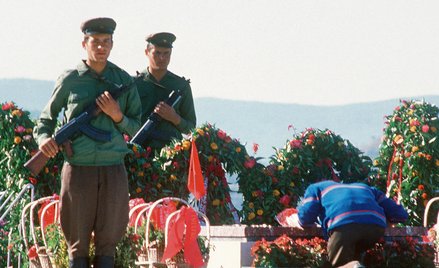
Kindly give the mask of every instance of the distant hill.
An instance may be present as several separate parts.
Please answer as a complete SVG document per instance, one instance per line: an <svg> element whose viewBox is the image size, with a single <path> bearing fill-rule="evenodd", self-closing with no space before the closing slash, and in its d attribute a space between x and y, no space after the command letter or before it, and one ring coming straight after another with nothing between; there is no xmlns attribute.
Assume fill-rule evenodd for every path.
<svg viewBox="0 0 439 268"><path fill-rule="evenodd" d="M255 156L268 157L274 154L272 147L280 148L284 146L286 141L294 135L294 129L287 130L291 124L298 133L308 128L329 129L349 140L357 147L371 157L376 157L384 123L383 117L392 113L394 108L400 103L398 99L376 102L335 106L323 106L237 101L213 98L195 98L198 125L207 122L214 124L225 131L234 138L238 138L243 143L248 144L247 148L251 154L253 143L258 143L261 147ZM0 102L13 101L19 106L30 112L36 118L50 96L54 85L54 81L49 81L22 79L0 79ZM439 96L424 96L425 101L434 104L439 104Z"/></svg>

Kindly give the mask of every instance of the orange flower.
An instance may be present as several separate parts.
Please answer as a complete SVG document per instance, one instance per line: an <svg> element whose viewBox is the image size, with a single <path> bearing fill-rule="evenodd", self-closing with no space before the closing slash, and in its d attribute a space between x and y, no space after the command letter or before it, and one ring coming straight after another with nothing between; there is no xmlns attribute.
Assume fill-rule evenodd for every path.
<svg viewBox="0 0 439 268"><path fill-rule="evenodd" d="M204 131L203 130L198 128L196 131L200 136L204 136Z"/></svg>
<svg viewBox="0 0 439 268"><path fill-rule="evenodd" d="M413 146L411 150L413 152L415 152L419 150L420 149L416 146Z"/></svg>
<svg viewBox="0 0 439 268"><path fill-rule="evenodd" d="M183 150L188 151L190 149L191 143L189 140L184 140L182 143Z"/></svg>
<svg viewBox="0 0 439 268"><path fill-rule="evenodd" d="M220 200L219 199L215 199L212 201L212 205L215 206L219 206L220 204Z"/></svg>
<svg viewBox="0 0 439 268"><path fill-rule="evenodd" d="M144 176L144 172L143 171L139 171L137 174L138 177L143 177Z"/></svg>
<svg viewBox="0 0 439 268"><path fill-rule="evenodd" d="M136 193L141 193L142 191L143 190L139 187L136 188Z"/></svg>
<svg viewBox="0 0 439 268"><path fill-rule="evenodd" d="M163 186L159 183L157 183L156 187L159 189Z"/></svg>
<svg viewBox="0 0 439 268"><path fill-rule="evenodd" d="M212 150L217 150L218 149L218 145L215 143L213 141L210 145L210 146Z"/></svg>
<svg viewBox="0 0 439 268"><path fill-rule="evenodd" d="M241 151L241 148L240 147L236 147L235 151L238 153L242 152Z"/></svg>
<svg viewBox="0 0 439 268"><path fill-rule="evenodd" d="M420 184L419 186L418 184L418 190L423 191L424 189L424 185Z"/></svg>
<svg viewBox="0 0 439 268"><path fill-rule="evenodd" d="M248 219L249 220L250 220L254 219L256 215L254 214L256 213L251 212L250 214L249 212Z"/></svg>
<svg viewBox="0 0 439 268"><path fill-rule="evenodd" d="M248 205L249 208L254 208L254 203L252 202L251 201Z"/></svg>
<svg viewBox="0 0 439 268"><path fill-rule="evenodd" d="M410 129L411 132L416 132L416 126L411 126Z"/></svg>
<svg viewBox="0 0 439 268"><path fill-rule="evenodd" d="M438 166L439 166L439 162L438 158L435 162L435 165Z"/></svg>
<svg viewBox="0 0 439 268"><path fill-rule="evenodd" d="M175 181L177 179L176 175L172 174L171 174L169 178L171 181Z"/></svg>
<svg viewBox="0 0 439 268"><path fill-rule="evenodd" d="M257 211L257 215L262 216L264 212L262 209L258 209Z"/></svg>
<svg viewBox="0 0 439 268"><path fill-rule="evenodd" d="M17 136L14 137L14 142L15 144L19 144L22 140L21 137Z"/></svg>
<svg viewBox="0 0 439 268"><path fill-rule="evenodd" d="M422 196L422 197L425 201L428 197L427 193L423 193Z"/></svg>
<svg viewBox="0 0 439 268"><path fill-rule="evenodd" d="M403 142L403 138L402 135L396 135L393 140L394 143L399 145L400 144Z"/></svg>

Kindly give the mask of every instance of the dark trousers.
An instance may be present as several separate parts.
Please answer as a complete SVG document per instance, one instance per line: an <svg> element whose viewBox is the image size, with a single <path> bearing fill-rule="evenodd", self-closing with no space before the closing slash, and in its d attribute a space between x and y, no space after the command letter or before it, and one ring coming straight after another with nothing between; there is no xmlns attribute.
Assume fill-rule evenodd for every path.
<svg viewBox="0 0 439 268"><path fill-rule="evenodd" d="M377 225L365 224L347 224L332 230L328 242L328 253L330 262L335 268L355 260L360 260L360 254L370 248L384 236L384 228Z"/></svg>
<svg viewBox="0 0 439 268"><path fill-rule="evenodd" d="M65 163L62 172L62 183L60 196L61 204L60 216L61 226L68 245L69 258L72 259L78 257L88 257L90 241L92 232L94 233L95 256L114 256L115 248L117 244L124 234L128 221L129 208L128 204L129 200L127 175L124 165L104 166L75 166Z"/></svg>

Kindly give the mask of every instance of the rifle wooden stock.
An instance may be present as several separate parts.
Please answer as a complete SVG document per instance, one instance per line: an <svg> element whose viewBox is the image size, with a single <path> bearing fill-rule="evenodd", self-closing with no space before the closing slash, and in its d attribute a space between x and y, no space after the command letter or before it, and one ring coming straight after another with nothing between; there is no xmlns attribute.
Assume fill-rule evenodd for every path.
<svg viewBox="0 0 439 268"><path fill-rule="evenodd" d="M24 167L28 169L31 173L33 176L37 176L41 170L46 164L49 159L43 152L39 151L33 156L33 157L24 164Z"/></svg>

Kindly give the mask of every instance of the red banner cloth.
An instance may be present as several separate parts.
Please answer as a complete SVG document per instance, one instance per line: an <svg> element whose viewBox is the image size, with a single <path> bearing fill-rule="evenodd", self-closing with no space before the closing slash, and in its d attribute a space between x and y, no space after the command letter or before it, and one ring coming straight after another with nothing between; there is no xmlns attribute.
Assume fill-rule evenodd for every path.
<svg viewBox="0 0 439 268"><path fill-rule="evenodd" d="M163 255L162 262L173 257L182 249L184 250L184 258L186 263L195 267L200 267L204 265L203 259L198 245L197 238L201 228L198 219L197 213L192 208L186 207L182 207L174 218L170 221L168 233L168 241Z"/></svg>
<svg viewBox="0 0 439 268"><path fill-rule="evenodd" d="M204 180L200 164L198 153L198 151L196 147L195 139L192 140L191 150L189 170L188 177L188 190L194 195L197 200L200 200L206 193L206 191L204 187Z"/></svg>
<svg viewBox="0 0 439 268"><path fill-rule="evenodd" d="M38 217L40 221L40 226L44 221L44 226L47 226L51 224L55 223L59 216L59 208L57 211L56 208L57 205L53 205L51 206L46 210L44 215L42 215L44 208L54 201L59 200L59 196L55 194L54 194L52 199L46 201L42 203L42 204L38 211Z"/></svg>

